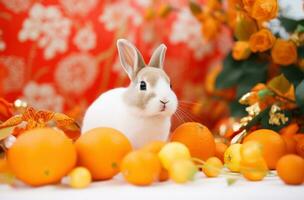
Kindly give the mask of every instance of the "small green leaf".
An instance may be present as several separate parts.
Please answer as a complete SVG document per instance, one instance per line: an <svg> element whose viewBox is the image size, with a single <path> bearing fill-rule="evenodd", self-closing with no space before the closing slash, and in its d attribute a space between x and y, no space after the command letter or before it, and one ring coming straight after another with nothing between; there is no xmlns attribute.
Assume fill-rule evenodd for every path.
<svg viewBox="0 0 304 200"><path fill-rule="evenodd" d="M287 93L292 85L286 78L284 75L285 74L282 74L276 77L271 80L270 81L267 85L268 87L269 88L275 92L277 92L281 95Z"/></svg>
<svg viewBox="0 0 304 200"><path fill-rule="evenodd" d="M299 24L296 29L295 32L298 33L303 33L304 31L304 26L300 24Z"/></svg>
<svg viewBox="0 0 304 200"><path fill-rule="evenodd" d="M234 185L236 183L237 179L235 178L227 178L226 181L227 181L227 185L230 186Z"/></svg>
<svg viewBox="0 0 304 200"><path fill-rule="evenodd" d="M189 4L190 9L193 15L197 15L201 13L202 11L202 10L201 6L197 3L193 1L190 1Z"/></svg>
<svg viewBox="0 0 304 200"><path fill-rule="evenodd" d="M303 106L304 108L304 80L302 80L302 82L296 87L296 91L295 93L296 97L296 101L297 105L301 106L301 107Z"/></svg>
<svg viewBox="0 0 304 200"><path fill-rule="evenodd" d="M0 130L0 140L4 139L11 135L13 132L13 128L14 130L15 126L11 127L9 127L1 129Z"/></svg>
<svg viewBox="0 0 304 200"><path fill-rule="evenodd" d="M295 20L288 18L284 17L280 17L279 19L280 21L282 26L289 32L294 32L298 26L298 25L302 24L302 25L304 24L304 20Z"/></svg>
<svg viewBox="0 0 304 200"><path fill-rule="evenodd" d="M265 98L265 97L274 95L273 94L273 92L272 92L266 88L267 89L263 89L259 91L258 90L258 95L259 99L264 100Z"/></svg>

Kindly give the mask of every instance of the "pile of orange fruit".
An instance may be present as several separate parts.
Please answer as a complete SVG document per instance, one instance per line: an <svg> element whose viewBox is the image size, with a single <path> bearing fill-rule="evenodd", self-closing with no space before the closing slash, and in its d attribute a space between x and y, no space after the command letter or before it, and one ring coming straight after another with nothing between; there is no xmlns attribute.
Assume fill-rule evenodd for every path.
<svg viewBox="0 0 304 200"><path fill-rule="evenodd" d="M216 177L220 175L232 174L241 175L251 181L259 181L269 174L269 170L276 169L279 177L287 184L298 185L304 183L304 134L298 134L299 128L296 124L292 124L281 130L280 134L271 130L263 129L254 131L244 138L242 144L228 144L217 142L208 128L199 123L193 122L187 122L176 128L172 133L168 141L153 141L136 150L133 149L128 139L118 130L104 127L93 129L83 134L74 142L62 132L51 128L39 128L30 130L18 137L16 141L7 152L6 159L0 159L0 173L4 171L10 171L19 179L30 186L39 186L49 184L66 183L75 188L85 188L93 181L109 180L120 172L126 182L136 185L143 186L152 184L156 182L170 180L181 184L193 180L195 175L202 172L206 177Z"/></svg>

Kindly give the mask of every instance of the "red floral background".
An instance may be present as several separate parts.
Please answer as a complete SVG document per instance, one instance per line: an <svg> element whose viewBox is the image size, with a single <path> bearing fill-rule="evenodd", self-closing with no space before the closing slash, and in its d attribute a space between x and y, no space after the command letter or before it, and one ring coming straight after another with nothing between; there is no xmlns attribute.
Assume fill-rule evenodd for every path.
<svg viewBox="0 0 304 200"><path fill-rule="evenodd" d="M147 61L153 50L161 43L165 43L168 47L165 64L165 69L172 80L173 86L181 102L187 102L191 108L202 111L211 109L210 104L215 103L207 99L204 88L204 83L207 71L213 66L217 65L218 61L229 48L231 43L229 35L224 30L220 39L212 43L205 41L201 33L201 25L192 15L188 6L188 1L180 0L123 0L119 1L79 0L0 0L0 95L12 102L17 99L21 99L38 109L47 109L59 112L63 112L80 120L85 109L98 95L107 90L115 87L128 85L129 80L118 62L116 46L116 38L125 38L132 41L140 50ZM223 109L219 109L217 115L220 115ZM167 12L169 7L174 9ZM205 113L196 113L201 116ZM190 120L184 115L185 120Z"/></svg>

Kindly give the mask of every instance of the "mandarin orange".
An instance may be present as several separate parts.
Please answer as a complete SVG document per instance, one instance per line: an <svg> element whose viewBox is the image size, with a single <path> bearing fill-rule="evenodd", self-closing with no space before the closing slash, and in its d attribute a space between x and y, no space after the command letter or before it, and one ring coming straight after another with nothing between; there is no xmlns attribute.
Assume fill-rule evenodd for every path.
<svg viewBox="0 0 304 200"><path fill-rule="evenodd" d="M166 143L167 142L161 141L155 140L157 141L153 141L145 145L140 149L142 150L146 150L157 154Z"/></svg>
<svg viewBox="0 0 304 200"><path fill-rule="evenodd" d="M303 158L304 158L304 138L303 138L299 140L296 145L296 153Z"/></svg>
<svg viewBox="0 0 304 200"><path fill-rule="evenodd" d="M25 132L18 137L16 141L8 151L7 157L10 168L16 176L18 178L28 184L33 186L37 186L55 183L60 181L62 177L66 175L71 170L72 170L76 163L76 151L71 139L67 138L65 134L50 128L37 128Z"/></svg>
<svg viewBox="0 0 304 200"><path fill-rule="evenodd" d="M213 135L207 127L199 123L195 122L188 122L181 125L175 129L170 138L171 141L174 141L182 143L187 146L190 152L192 157L195 157L203 160L207 160L210 157L214 156L216 147Z"/></svg>
<svg viewBox="0 0 304 200"><path fill-rule="evenodd" d="M255 162L247 162L243 160L241 162L241 166L240 171L241 173L247 180L252 181L260 181L266 176L268 172L268 168L266 163L264 159L263 158Z"/></svg>
<svg viewBox="0 0 304 200"><path fill-rule="evenodd" d="M75 143L78 156L78 165L85 167L91 172L93 180L103 180L111 178L119 172L121 160L122 160L124 156L132 150L131 144L127 138L120 132L112 128L101 127L93 129L81 135L81 136Z"/></svg>
<svg viewBox="0 0 304 200"><path fill-rule="evenodd" d="M167 142L161 141L160 141L156 140L158 141L153 141L143 146L140 150L148 151L153 153L158 154L161 149L166 143ZM161 182L165 181L169 179L169 175L167 170L166 169L162 167L161 171L159 175L159 181L161 181Z"/></svg>
<svg viewBox="0 0 304 200"><path fill-rule="evenodd" d="M157 155L157 154L147 151L137 150L139 151L135 151L131 152L124 157L122 161L121 168L121 172L125 180L130 183L136 185L143 186L152 184L154 181L158 180L161 170L161 163Z"/></svg>
<svg viewBox="0 0 304 200"><path fill-rule="evenodd" d="M226 150L228 147L225 143L220 142L216 142L216 145L215 156L221 160L223 163L224 161L224 154Z"/></svg>
<svg viewBox="0 0 304 200"><path fill-rule="evenodd" d="M8 163L6 158L0 158L0 173L7 172L9 172L10 171Z"/></svg>
<svg viewBox="0 0 304 200"><path fill-rule="evenodd" d="M297 185L299 185L303 183L304 181L304 159L301 157L297 155L292 154L288 154L288 155L283 156L278 162L276 167L278 175L286 184Z"/></svg>
<svg viewBox="0 0 304 200"><path fill-rule="evenodd" d="M263 156L266 162L269 169L275 169L277 161L284 155L286 154L286 145L284 140L279 134L274 131L267 129L261 129L254 131L244 138L244 143L248 141L256 141L262 145L263 152Z"/></svg>
<svg viewBox="0 0 304 200"><path fill-rule="evenodd" d="M296 141L297 142L298 142L303 139L304 139L304 133L296 133L298 134L293 135L293 137Z"/></svg>
<svg viewBox="0 0 304 200"><path fill-rule="evenodd" d="M284 135L282 135L283 140L284 139L286 146L286 153L291 154L297 153L296 152L296 148L297 144L296 140L292 137Z"/></svg>
<svg viewBox="0 0 304 200"><path fill-rule="evenodd" d="M202 169L203 173L208 177L215 177L219 176L223 167L223 163L222 162L219 158L215 157L211 157L206 160L207 161L203 164Z"/></svg>
<svg viewBox="0 0 304 200"><path fill-rule="evenodd" d="M280 130L279 133L283 136L291 137L295 135L299 129L299 127L297 123L291 123Z"/></svg>

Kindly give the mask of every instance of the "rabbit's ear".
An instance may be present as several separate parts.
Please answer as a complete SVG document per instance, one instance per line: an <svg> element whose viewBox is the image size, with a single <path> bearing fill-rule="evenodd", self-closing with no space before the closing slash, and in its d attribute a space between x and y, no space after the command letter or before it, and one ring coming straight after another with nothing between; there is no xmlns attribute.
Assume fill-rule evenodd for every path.
<svg viewBox="0 0 304 200"><path fill-rule="evenodd" d="M122 66L127 73L130 79L133 80L135 77L137 72L144 67L145 67L145 63L141 54L135 46L127 40L123 39L119 39L118 41L117 39L117 45L119 56L120 61Z"/></svg>
<svg viewBox="0 0 304 200"><path fill-rule="evenodd" d="M163 69L164 64L165 54L167 49L166 45L162 44L153 52L153 55L152 55L149 63L148 66L154 67L158 68Z"/></svg>

